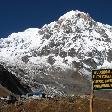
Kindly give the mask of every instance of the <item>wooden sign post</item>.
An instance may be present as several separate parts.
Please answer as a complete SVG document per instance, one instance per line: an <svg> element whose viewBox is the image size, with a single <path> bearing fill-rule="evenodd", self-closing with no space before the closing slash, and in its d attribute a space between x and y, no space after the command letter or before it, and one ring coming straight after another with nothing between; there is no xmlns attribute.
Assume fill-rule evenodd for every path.
<svg viewBox="0 0 112 112"><path fill-rule="evenodd" d="M90 112L93 112L93 96L94 92L93 87L93 80L92 82L91 89L90 102Z"/></svg>
<svg viewBox="0 0 112 112"><path fill-rule="evenodd" d="M112 69L101 69L97 70L92 70L92 86L91 91L90 106L90 112L93 112L93 100L94 90L107 90L112 89Z"/></svg>

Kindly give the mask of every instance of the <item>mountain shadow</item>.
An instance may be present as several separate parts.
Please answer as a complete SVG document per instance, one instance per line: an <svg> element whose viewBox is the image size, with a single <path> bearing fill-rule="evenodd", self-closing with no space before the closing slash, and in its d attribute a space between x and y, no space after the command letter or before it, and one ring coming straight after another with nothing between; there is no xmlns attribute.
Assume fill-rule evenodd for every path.
<svg viewBox="0 0 112 112"><path fill-rule="evenodd" d="M17 95L28 94L26 93L31 92L31 89L26 85L22 84L19 80L15 75L11 73L7 70L1 65L0 66L0 84L4 87L6 88L13 93Z"/></svg>

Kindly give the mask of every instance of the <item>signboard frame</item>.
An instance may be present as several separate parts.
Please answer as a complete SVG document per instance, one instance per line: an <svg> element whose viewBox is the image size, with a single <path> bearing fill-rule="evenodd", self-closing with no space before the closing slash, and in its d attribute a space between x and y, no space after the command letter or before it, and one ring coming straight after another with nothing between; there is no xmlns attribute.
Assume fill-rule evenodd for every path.
<svg viewBox="0 0 112 112"><path fill-rule="evenodd" d="M93 90L108 90L112 89L112 69L100 69L96 70L92 70L92 85L93 83L92 87L93 85Z"/></svg>
<svg viewBox="0 0 112 112"><path fill-rule="evenodd" d="M90 112L93 112L93 100L94 96L93 98L94 94L94 91L99 90L112 90L112 69L95 69L97 70L92 70L92 82L91 89L90 104Z"/></svg>

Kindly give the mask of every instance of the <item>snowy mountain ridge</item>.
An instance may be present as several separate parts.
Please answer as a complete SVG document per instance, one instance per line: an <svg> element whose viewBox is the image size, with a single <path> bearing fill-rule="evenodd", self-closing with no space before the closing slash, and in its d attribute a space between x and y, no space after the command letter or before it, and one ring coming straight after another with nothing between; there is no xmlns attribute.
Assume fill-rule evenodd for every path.
<svg viewBox="0 0 112 112"><path fill-rule="evenodd" d="M77 11L72 11L68 12L62 16L56 21L49 24L44 25L41 29L35 28L30 28L26 30L23 32L13 33L6 38L4 38L0 39L0 63L4 65L7 69L13 73L18 77L25 83L27 83L33 88L37 88L41 86L45 89L49 91L53 90L54 92L59 91L58 92L62 90L62 93L66 93L70 90L72 90L72 88L70 89L68 85L70 84L74 86L78 85L77 79L74 83L74 79L75 75L72 74L78 74L85 78L87 78L83 80L90 79L91 77L91 70L93 69L97 69L102 67L111 68L112 66L112 27L95 21L89 16L91 15L75 10Z"/></svg>

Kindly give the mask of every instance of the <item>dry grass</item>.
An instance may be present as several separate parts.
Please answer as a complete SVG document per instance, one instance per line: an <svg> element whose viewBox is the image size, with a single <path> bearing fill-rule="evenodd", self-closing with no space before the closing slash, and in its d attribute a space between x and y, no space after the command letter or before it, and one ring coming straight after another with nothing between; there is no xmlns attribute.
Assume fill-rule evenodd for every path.
<svg viewBox="0 0 112 112"><path fill-rule="evenodd" d="M49 99L33 100L27 100L23 102L16 102L16 104L4 105L0 104L0 112L89 112L89 98L77 97L74 98L70 97L68 98L59 98ZM93 108L94 106L93 112L112 112L112 101L110 100L104 100L97 98L94 99L94 103Z"/></svg>

